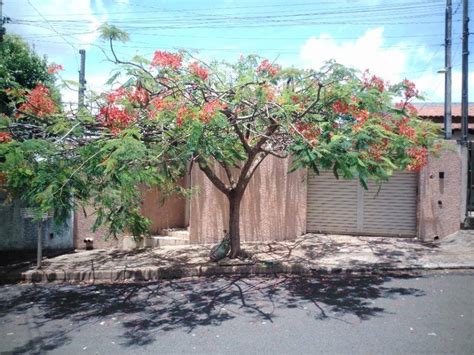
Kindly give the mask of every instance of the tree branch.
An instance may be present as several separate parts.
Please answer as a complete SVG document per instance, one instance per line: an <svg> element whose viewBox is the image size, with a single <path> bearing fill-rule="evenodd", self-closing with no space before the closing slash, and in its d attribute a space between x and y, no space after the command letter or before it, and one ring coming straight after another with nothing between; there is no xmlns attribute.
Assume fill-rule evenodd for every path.
<svg viewBox="0 0 474 355"><path fill-rule="evenodd" d="M197 161L200 168L214 185L222 192L223 192L227 197L231 189L224 184L217 176L208 165L206 161L202 158L198 156Z"/></svg>
<svg viewBox="0 0 474 355"><path fill-rule="evenodd" d="M298 115L298 118L302 118L303 117L319 102L322 89L324 86L320 83L318 83L318 87L317 96L315 100L307 107L305 111Z"/></svg>
<svg viewBox="0 0 474 355"><path fill-rule="evenodd" d="M234 188L235 186L235 180L233 177L232 173L228 164L223 161L219 160L218 159L214 157L215 159L221 166L224 170L231 186L231 188Z"/></svg>

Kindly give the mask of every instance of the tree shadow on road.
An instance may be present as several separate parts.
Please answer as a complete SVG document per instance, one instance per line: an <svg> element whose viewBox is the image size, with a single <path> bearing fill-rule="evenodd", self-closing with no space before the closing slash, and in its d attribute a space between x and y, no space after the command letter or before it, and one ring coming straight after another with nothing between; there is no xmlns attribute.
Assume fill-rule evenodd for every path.
<svg viewBox="0 0 474 355"><path fill-rule="evenodd" d="M97 326L98 322L114 323L119 322L118 328L122 333L122 347L137 347L153 343L162 332L180 329L191 333L197 327L218 326L224 322L241 317L258 321L276 322L282 309L307 309L315 321L340 320L347 315L357 316L361 321L385 314L384 308L373 304L376 299L395 298L401 296L424 296L423 291L413 288L395 287L387 282L402 276L388 276L372 275L358 276L342 274L338 275L316 275L312 277L289 276L257 277L229 277L197 278L139 284L89 285L24 285L20 287L5 287L0 298L0 320L5 328L17 316L26 321L34 321L41 335L30 339L25 339L25 343L12 350L16 352L40 352L56 349L69 343L78 327ZM48 331L57 323L66 321L74 326L57 333ZM34 319L26 320L26 314L33 314Z"/></svg>

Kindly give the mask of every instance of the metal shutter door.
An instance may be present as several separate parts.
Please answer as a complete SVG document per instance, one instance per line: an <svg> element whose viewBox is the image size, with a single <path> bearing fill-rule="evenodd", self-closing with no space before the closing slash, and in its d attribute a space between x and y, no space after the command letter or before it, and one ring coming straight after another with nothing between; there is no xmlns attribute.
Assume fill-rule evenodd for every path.
<svg viewBox="0 0 474 355"><path fill-rule="evenodd" d="M314 232L341 233L355 233L357 230L357 196L358 192L357 185L358 183L354 180L336 180L332 172L323 171L319 176L310 170L308 178L307 213L307 232Z"/></svg>
<svg viewBox="0 0 474 355"><path fill-rule="evenodd" d="M307 232L337 233L346 234L392 236L416 236L417 212L417 174L409 172L395 172L389 181L382 184L381 188L373 182L369 182L369 190L365 191L356 179L352 180L336 179L331 171L323 171L319 176L309 171L308 180L307 213Z"/></svg>
<svg viewBox="0 0 474 355"><path fill-rule="evenodd" d="M364 234L370 234L392 236L409 236L413 237L416 235L417 215L417 174L409 172L395 172L390 179L382 184L379 191L379 186L372 182L368 184L369 190L364 192L363 231Z"/></svg>

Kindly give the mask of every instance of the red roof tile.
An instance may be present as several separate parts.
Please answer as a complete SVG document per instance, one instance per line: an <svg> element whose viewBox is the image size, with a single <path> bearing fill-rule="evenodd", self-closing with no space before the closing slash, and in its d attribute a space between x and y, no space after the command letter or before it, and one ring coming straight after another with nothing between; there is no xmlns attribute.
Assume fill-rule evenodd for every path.
<svg viewBox="0 0 474 355"><path fill-rule="evenodd" d="M444 117L444 103L419 103L414 105L418 111L418 115L421 117L431 118L436 117ZM461 104L457 103L452 105L452 116L460 118L461 116ZM474 117L474 104L469 103L468 108L468 116Z"/></svg>

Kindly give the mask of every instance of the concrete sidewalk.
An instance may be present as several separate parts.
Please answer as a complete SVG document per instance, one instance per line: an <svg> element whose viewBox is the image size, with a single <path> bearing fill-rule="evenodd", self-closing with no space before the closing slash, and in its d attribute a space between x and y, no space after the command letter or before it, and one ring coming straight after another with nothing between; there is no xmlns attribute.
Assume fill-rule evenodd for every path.
<svg viewBox="0 0 474 355"><path fill-rule="evenodd" d="M332 235L308 234L292 241L276 242L244 243L243 248L253 256L250 260L231 260L226 258L218 263L209 262L208 255L211 245L199 245L168 247L157 249L146 249L132 252L115 249L106 250L78 251L44 260L42 270L36 270L32 267L13 270L4 268L0 270L0 282L112 282L157 280L161 279L222 274L257 274L290 273L309 275L318 272L322 273L345 272L372 272L406 270L467 269L474 268L474 231L461 231L456 234L434 243L424 243L417 240L401 238L359 237Z"/></svg>

